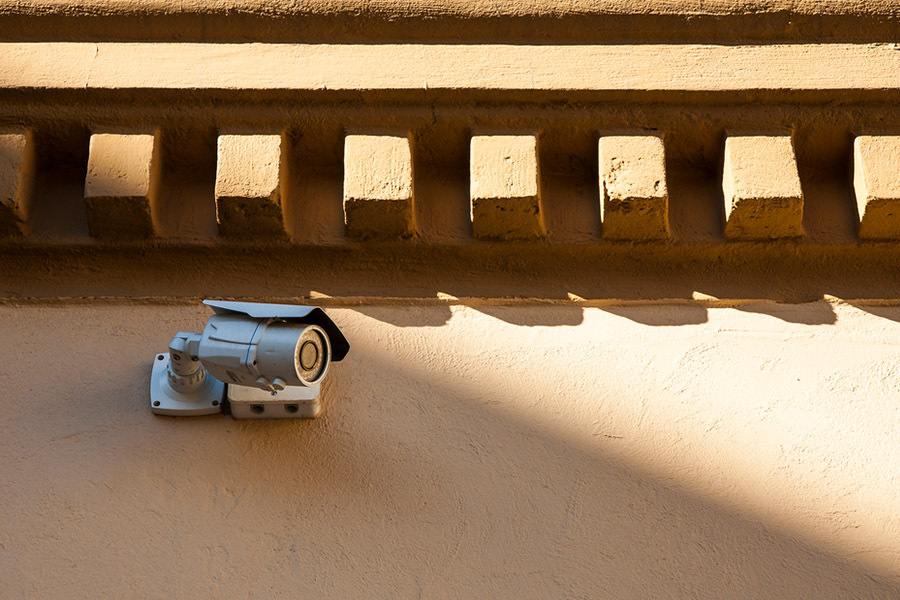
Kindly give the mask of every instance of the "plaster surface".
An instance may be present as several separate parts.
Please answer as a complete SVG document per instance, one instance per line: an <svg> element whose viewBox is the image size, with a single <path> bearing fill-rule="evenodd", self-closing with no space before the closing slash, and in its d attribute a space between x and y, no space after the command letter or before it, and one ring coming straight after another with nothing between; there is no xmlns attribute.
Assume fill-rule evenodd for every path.
<svg viewBox="0 0 900 600"><path fill-rule="evenodd" d="M280 135L219 135L217 142L217 158L215 192L217 222L220 234L227 237L235 237L277 239L285 234L281 189L282 153L282 139Z"/></svg>
<svg viewBox="0 0 900 600"><path fill-rule="evenodd" d="M384 304L328 309L353 346L346 360L334 365L323 387L323 415L315 421L235 421L226 416L179 419L152 416L146 397L151 360L177 330L197 330L210 313L194 303L62 302L16 304L9 299L0 309L0 344L8 350L0 381L0 573L4 598L143 597L331 597L900 598L900 468L898 348L900 307L823 302L793 305L755 302L732 308L711 308L698 303L590 307Z"/></svg>
<svg viewBox="0 0 900 600"><path fill-rule="evenodd" d="M900 136L859 136L854 141L854 161L853 174L854 186L860 220L860 238L883 238L892 236L891 228L898 220L900 213L897 209L897 200L900 195L900 184L895 175L900 165Z"/></svg>
<svg viewBox="0 0 900 600"><path fill-rule="evenodd" d="M899 29L897 0L843 0L837 3L808 0L549 0L218 0L80 0L3 0L0 4L0 20L5 26L5 37L24 39L102 39L283 40L314 39L342 40L427 39L514 39L579 41L705 39L721 40L746 39L879 39L893 42Z"/></svg>
<svg viewBox="0 0 900 600"><path fill-rule="evenodd" d="M348 236L363 239L378 237L396 238L409 237L415 234L413 182L413 169L409 138L404 135L376 135L352 134L345 137L343 164L344 168L342 200Z"/></svg>
<svg viewBox="0 0 900 600"><path fill-rule="evenodd" d="M875 91L898 89L900 54L894 45L883 43L672 44L444 44L428 43L332 44L139 42L135 43L51 42L0 42L0 89L119 90L319 90L472 90L650 92L729 92L751 90L832 91L836 90ZM138 53L144 59L137 63L129 60Z"/></svg>
<svg viewBox="0 0 900 600"><path fill-rule="evenodd" d="M599 147L600 209L604 237L610 239L664 239L668 237L668 195L666 177L664 143L662 137L645 135L633 136L600 136Z"/></svg>
<svg viewBox="0 0 900 600"><path fill-rule="evenodd" d="M29 134L8 171L27 176L0 225L0 334L6 364L0 380L0 597L7 598L435 597L746 598L900 598L900 454L897 353L900 330L900 234L895 226L868 240L851 165L865 157L867 172L891 172L892 158L860 156L854 137L885 141L899 130L900 2L785 0L435 0L0 0L0 126ZM321 303L344 330L353 348L323 384L323 416L313 421L235 421L226 416L179 419L152 416L148 404L149 365L177 330L200 330L208 315L199 295ZM83 192L91 171L90 133L116 134L154 130L159 191L150 240L121 228L114 213L100 215L124 236L94 236ZM665 180L667 239L602 237L600 135L660 135L659 158L648 181ZM527 161L494 179L504 184L525 177L540 194L541 240L484 241L471 217L470 178L486 165L470 159L472 136L506 136L533 133ZM779 163L766 148L748 163L766 184L791 179L790 197L804 199L789 221L803 239L727 240L723 177L728 135L783 136ZM380 217L409 239L384 240L386 227L355 237L343 211L348 179L344 137L350 132L404 136L403 189L416 200ZM236 230L222 216L222 133L255 139L237 171L258 159L254 179L238 174ZM373 164L351 157L350 166L366 177ZM783 197L752 187L750 199Z"/></svg>

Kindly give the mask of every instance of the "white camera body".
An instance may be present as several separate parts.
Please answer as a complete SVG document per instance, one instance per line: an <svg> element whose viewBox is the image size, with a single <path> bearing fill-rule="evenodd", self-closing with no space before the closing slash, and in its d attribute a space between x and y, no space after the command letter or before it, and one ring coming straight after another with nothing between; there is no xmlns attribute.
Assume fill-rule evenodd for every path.
<svg viewBox="0 0 900 600"><path fill-rule="evenodd" d="M313 418L319 413L319 384L327 373L331 362L342 360L349 350L349 344L339 329L320 307L204 300L216 312L208 321L202 333L177 332L170 343L169 353L157 355L151 379L151 408L154 413L166 415L197 415L221 412L225 397L235 418Z"/></svg>

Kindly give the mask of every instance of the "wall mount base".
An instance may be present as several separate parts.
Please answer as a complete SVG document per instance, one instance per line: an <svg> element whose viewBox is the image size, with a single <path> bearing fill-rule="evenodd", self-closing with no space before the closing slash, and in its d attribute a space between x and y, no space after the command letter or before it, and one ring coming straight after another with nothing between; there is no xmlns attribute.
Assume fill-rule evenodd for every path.
<svg viewBox="0 0 900 600"><path fill-rule="evenodd" d="M172 416L195 416L221 413L226 384L207 374L204 385L189 393L182 393L172 389L169 383L167 369L169 362L169 353L156 354L152 369L150 388L150 401L151 409L154 414Z"/></svg>

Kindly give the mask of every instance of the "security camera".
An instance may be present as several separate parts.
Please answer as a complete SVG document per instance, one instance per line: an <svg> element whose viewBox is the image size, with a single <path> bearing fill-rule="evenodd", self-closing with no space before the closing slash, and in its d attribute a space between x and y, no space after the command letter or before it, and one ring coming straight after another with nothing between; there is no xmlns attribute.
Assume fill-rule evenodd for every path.
<svg viewBox="0 0 900 600"><path fill-rule="evenodd" d="M320 383L326 375L331 362L343 360L349 350L349 344L339 329L320 307L204 300L215 312L208 320L202 333L178 332L172 338L167 353L157 354L151 377L151 409L157 415L201 415L219 413L226 397L234 418L310 418L318 416Z"/></svg>

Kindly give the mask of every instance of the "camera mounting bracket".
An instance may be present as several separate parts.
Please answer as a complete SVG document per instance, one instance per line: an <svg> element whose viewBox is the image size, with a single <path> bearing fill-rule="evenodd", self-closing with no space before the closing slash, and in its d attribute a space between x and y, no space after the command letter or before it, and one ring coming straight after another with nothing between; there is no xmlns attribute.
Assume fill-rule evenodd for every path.
<svg viewBox="0 0 900 600"><path fill-rule="evenodd" d="M222 405L225 392L225 384L207 373L202 385L188 393L176 391L170 384L168 370L170 357L168 353L156 354L152 367L150 399L151 409L154 414L174 416L192 416L222 413Z"/></svg>

